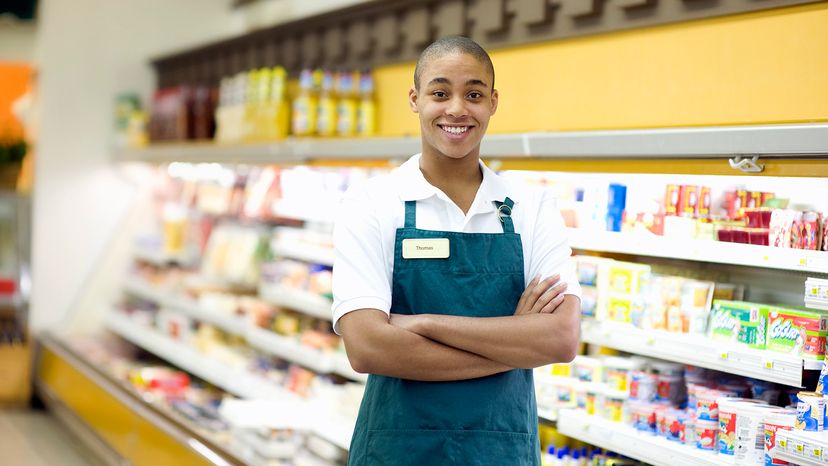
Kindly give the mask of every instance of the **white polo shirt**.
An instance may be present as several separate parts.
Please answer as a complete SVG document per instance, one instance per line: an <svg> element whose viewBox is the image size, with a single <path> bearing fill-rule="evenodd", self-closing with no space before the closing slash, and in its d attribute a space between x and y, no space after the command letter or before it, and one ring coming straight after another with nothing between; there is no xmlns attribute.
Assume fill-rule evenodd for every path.
<svg viewBox="0 0 828 466"><path fill-rule="evenodd" d="M503 231L494 202L504 200L507 196L515 202L512 215L515 231L521 235L523 248L525 286L536 274L544 278L559 273L568 286L565 293L580 297L581 292L570 256L564 224L555 200L548 191L539 187L519 185L496 174L481 162L483 180L467 215L440 190L427 182L419 168L420 154L416 154L393 173L376 177L350 187L342 199L334 229L335 262L333 269L333 314L334 330L339 333L338 321L345 313L364 308L377 309L390 314L395 240L396 230L404 226L404 201L417 200L416 227L420 229L473 233L497 233Z"/></svg>

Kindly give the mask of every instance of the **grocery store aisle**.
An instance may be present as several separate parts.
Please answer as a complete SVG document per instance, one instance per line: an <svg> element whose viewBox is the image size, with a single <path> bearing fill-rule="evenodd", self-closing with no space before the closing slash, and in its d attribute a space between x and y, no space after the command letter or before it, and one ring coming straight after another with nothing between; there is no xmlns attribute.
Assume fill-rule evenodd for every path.
<svg viewBox="0 0 828 466"><path fill-rule="evenodd" d="M91 466L100 464L96 458L90 455L78 442L76 438L51 415L47 412L34 410L10 409L0 409L0 464L4 464L20 466Z"/></svg>

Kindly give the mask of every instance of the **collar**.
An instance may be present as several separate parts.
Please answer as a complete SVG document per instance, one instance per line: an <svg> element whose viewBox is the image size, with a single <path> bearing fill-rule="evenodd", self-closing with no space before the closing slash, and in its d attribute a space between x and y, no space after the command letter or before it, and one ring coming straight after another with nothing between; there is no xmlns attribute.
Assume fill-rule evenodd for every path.
<svg viewBox="0 0 828 466"><path fill-rule="evenodd" d="M400 166L397 172L399 184L399 198L404 201L413 201L422 200L438 194L439 190L427 181L420 170L420 162L421 154L416 154ZM476 198L484 202L482 212L495 210L493 201L503 201L508 195L516 204L518 192L512 188L508 182L480 161L480 165L483 176Z"/></svg>

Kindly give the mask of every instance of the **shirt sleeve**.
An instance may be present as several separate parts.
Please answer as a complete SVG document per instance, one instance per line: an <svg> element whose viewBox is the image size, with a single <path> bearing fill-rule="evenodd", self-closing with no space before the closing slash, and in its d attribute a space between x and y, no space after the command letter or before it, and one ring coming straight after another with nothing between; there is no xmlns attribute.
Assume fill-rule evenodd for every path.
<svg viewBox="0 0 828 466"><path fill-rule="evenodd" d="M348 190L344 196L339 207L333 235L334 249L334 260L332 290L333 294L333 303L332 307L334 330L339 335L339 319L344 315L355 310L368 308L380 310L390 315L391 299L391 271L389 267L380 222L365 185L360 185Z"/></svg>
<svg viewBox="0 0 828 466"><path fill-rule="evenodd" d="M526 278L527 282L537 275L542 279L560 273L561 280L568 284L565 294L581 297L581 288L578 282L574 264L571 256L572 252L568 244L566 229L555 199L549 190L543 190L540 203L532 240L532 248L529 267L530 273Z"/></svg>

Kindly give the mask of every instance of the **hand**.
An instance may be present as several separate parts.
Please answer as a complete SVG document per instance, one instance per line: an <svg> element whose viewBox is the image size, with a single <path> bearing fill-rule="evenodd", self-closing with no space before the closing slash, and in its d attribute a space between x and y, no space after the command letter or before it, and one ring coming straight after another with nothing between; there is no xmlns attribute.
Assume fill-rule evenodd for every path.
<svg viewBox="0 0 828 466"><path fill-rule="evenodd" d="M528 285L521 296L515 311L514 315L520 315L544 313L552 313L563 302L565 295L563 294L567 287L566 282L560 282L560 275L556 274L543 280L536 276Z"/></svg>
<svg viewBox="0 0 828 466"><path fill-rule="evenodd" d="M418 330L425 317L424 315L393 314L391 313L389 323L392 325L409 331L413 333L419 333Z"/></svg>

